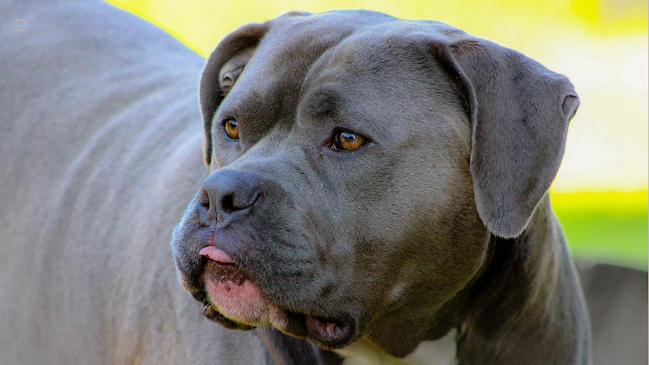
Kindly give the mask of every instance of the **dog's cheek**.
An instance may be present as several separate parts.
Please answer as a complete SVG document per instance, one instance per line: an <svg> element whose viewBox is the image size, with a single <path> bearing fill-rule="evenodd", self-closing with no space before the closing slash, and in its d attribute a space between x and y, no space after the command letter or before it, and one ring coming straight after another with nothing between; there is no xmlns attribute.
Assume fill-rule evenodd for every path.
<svg viewBox="0 0 649 365"><path fill-rule="evenodd" d="M433 161L420 157L413 156L405 159L393 173L394 178L389 187L391 194L384 195L382 199L370 200L354 213L353 224L356 261L366 263L362 267L367 284L358 290L367 292L366 297L373 301L385 301L398 300L412 285L420 285L421 289L434 288L442 300L458 290L472 277L479 267L484 254L487 234L478 217L472 197L471 180L466 163L459 158L442 156ZM432 148L425 152L428 156L435 152ZM379 287L375 283L386 284Z"/></svg>

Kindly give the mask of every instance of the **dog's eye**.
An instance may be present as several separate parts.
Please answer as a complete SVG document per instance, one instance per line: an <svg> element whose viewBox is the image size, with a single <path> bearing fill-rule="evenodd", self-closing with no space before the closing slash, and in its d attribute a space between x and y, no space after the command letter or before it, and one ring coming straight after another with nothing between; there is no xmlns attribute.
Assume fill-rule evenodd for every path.
<svg viewBox="0 0 649 365"><path fill-rule="evenodd" d="M341 131L335 134L332 147L334 150L353 151L361 147L367 143L367 139L360 135L352 132L346 131Z"/></svg>
<svg viewBox="0 0 649 365"><path fill-rule="evenodd" d="M229 119L224 122L223 127L226 134L229 138L234 139L238 139L239 137L239 129L238 122L233 119Z"/></svg>

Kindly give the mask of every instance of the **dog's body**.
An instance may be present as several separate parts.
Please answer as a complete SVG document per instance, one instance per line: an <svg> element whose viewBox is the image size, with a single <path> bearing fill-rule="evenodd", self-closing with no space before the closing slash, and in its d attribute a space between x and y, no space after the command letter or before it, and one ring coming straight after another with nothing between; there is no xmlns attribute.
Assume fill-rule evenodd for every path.
<svg viewBox="0 0 649 365"><path fill-rule="evenodd" d="M2 111L0 154L0 202L0 268L0 364L211 364L215 356L230 364L264 364L258 353L247 351L232 360L231 344L252 349L260 347L262 342L251 333L234 333L206 321L177 283L168 245L171 229L204 173L199 146L201 135L196 87L204 61L156 28L103 3L75 1L17 2L0 6L3 17L0 96ZM26 19L26 30L21 32L14 29L14 19ZM206 337L221 337L223 341L206 341Z"/></svg>
<svg viewBox="0 0 649 365"><path fill-rule="evenodd" d="M441 24L389 25L393 18L373 13L333 13L320 20L297 13L235 33L215 52L204 73L201 95L205 128L201 128L196 88L204 61L154 28L103 4L60 1L37 6L25 2L0 6L0 14L27 20L26 30L2 29L0 148L0 238L0 364L373 364L379 358L399 364L587 364L589 360L589 327L576 272L546 193L561 158L567 123L577 107L576 96L568 81L521 56L491 44L482 45L518 62L510 79L524 79L529 68L539 77L551 77L554 84L534 85L556 96L518 90L547 121L523 112L538 139L517 144L513 136L509 146L557 148L537 154L534 163L518 157L527 151L502 152L490 130L503 131L504 126L475 127L477 116L488 103L478 89L464 99L456 97L482 82L464 57L441 49L465 34ZM329 175L332 169L350 169L351 155L318 165L338 152L326 151L312 159L295 133L320 133L307 123L293 126L296 115L318 118L331 113L341 94L310 94L315 88L352 80L343 94L357 99L345 110L367 105L357 116L421 121L418 131L393 129L408 154L382 152L383 126L366 127L365 134L374 134L369 148L386 160L365 160L386 170L373 174L357 165L342 178ZM240 296L217 305L218 284L202 273L207 262L227 259L246 272L242 286L230 277L228 291L243 286L258 305L254 313ZM197 298L211 302L204 314L228 326L242 328L269 324L337 352L323 350L309 342L266 327L251 331L231 331L203 318L199 306L178 284L168 244L171 230L188 201L191 205L175 232L173 249L181 281ZM373 55L371 46L358 52L332 51L339 44L360 48L350 35L378 23L391 47ZM505 153L522 176L535 175L524 188L506 180L506 193L488 166L504 174L509 167L489 162L493 153ZM221 141L221 125L212 122L223 95L231 93L221 107L218 121L240 120L243 135L238 148ZM257 218L263 225L238 234L235 244L219 235L225 224L237 227ZM336 68L337 57L360 63L389 78L362 78L364 70ZM199 148L202 137L210 172L195 200L191 200L206 175ZM395 49L403 56L422 56L415 62L393 62ZM477 41L468 37L452 46L454 52ZM233 217L252 206L266 210L261 219L252 211ZM372 91L394 87L390 100ZM358 43L376 41L377 28ZM253 232L259 245L242 245ZM302 99L308 94L317 100L306 108ZM365 81L364 95L352 87ZM362 233L364 242L357 248L353 242ZM532 200L509 202L510 195ZM419 177L422 170L438 177ZM386 221L399 223L386 230ZM257 119L257 127L243 124Z"/></svg>

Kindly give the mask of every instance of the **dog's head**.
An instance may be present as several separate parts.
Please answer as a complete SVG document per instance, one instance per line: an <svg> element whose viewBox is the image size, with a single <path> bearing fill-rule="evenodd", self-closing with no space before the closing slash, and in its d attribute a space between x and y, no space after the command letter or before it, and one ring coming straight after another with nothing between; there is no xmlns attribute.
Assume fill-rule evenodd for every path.
<svg viewBox="0 0 649 365"><path fill-rule="evenodd" d="M365 334L380 347L390 350L403 323L411 323L411 332L430 330L417 325L420 318L432 319L438 310L473 280L484 262L490 235L514 238L524 230L535 208L555 177L563 154L568 124L579 103L570 81L520 54L438 22L403 21L381 14L364 11L341 11L319 14L291 13L262 24L250 24L227 36L210 56L199 88L205 129L204 156L210 171L174 232L172 247L179 276L185 288L205 304L204 314L233 329L267 325L327 348L342 348Z"/></svg>

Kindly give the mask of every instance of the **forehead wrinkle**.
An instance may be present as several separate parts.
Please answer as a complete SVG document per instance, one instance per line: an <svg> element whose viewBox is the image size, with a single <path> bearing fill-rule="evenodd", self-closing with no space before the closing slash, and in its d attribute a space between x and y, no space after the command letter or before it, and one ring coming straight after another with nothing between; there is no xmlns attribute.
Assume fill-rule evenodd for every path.
<svg viewBox="0 0 649 365"><path fill-rule="evenodd" d="M340 102L340 96L333 85L329 86L330 87L324 86L315 90L304 97L299 108L298 116L304 113L311 118L317 118L330 116L337 113L337 109Z"/></svg>
<svg viewBox="0 0 649 365"><path fill-rule="evenodd" d="M385 141L389 136L389 127L384 116L387 114L376 113L375 108L370 108L354 99L347 98L348 93L341 89L340 91L333 89L333 85L328 85L311 93L312 96L308 97L304 106L300 107L298 114L298 123L302 123L307 120L316 121L326 119L333 122L339 127L355 132L359 133L378 141Z"/></svg>
<svg viewBox="0 0 649 365"><path fill-rule="evenodd" d="M258 53L266 54L268 70L266 74L276 75L282 72L288 76L281 78L288 82L284 87L290 86L294 92L282 92L283 97L290 99L281 102L286 107L293 107L294 112L301 103L313 70L318 68L339 45L348 39L380 24L396 20L396 18L379 13L364 10L358 11L346 11L333 11L306 16L286 16L270 21L269 32L259 44L258 49L263 51ZM287 63L291 63L292 67L287 67Z"/></svg>
<svg viewBox="0 0 649 365"><path fill-rule="evenodd" d="M277 112L275 103L267 96L274 94L275 84L271 83L264 87L258 86L256 87L240 88L238 92L234 90L226 97L217 111L217 115L224 116L238 116L246 119L251 118L258 118L260 114L269 117L273 117Z"/></svg>

